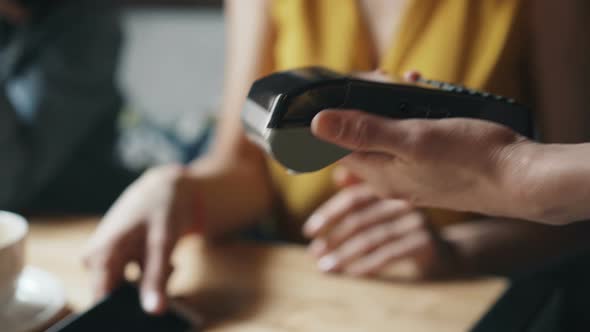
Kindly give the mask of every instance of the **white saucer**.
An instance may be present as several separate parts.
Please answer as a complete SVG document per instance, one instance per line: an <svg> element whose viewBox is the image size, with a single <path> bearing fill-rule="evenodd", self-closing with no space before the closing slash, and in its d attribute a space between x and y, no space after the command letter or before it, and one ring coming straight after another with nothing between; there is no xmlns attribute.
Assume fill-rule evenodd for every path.
<svg viewBox="0 0 590 332"><path fill-rule="evenodd" d="M36 267L27 266L22 272L17 284L17 290L13 301L0 310L0 322L2 322L2 332L26 332L38 328L47 323L57 315L64 307L66 302L64 289L61 283L52 275Z"/></svg>

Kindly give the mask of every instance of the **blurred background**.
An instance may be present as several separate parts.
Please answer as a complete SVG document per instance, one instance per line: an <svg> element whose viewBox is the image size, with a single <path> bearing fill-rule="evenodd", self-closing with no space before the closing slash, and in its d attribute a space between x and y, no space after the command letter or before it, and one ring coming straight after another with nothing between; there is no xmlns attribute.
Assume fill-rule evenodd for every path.
<svg viewBox="0 0 590 332"><path fill-rule="evenodd" d="M118 195L148 167L175 162L182 163L192 160L206 149L211 133L213 117L220 103L223 71L223 34L222 1L192 1L0 0L0 76L4 89L0 103L0 150L4 153L0 165L0 209L32 213L103 213Z"/></svg>
<svg viewBox="0 0 590 332"><path fill-rule="evenodd" d="M199 152L193 145L198 143L210 116L218 107L221 95L223 64L223 20L220 1L136 1L127 1L122 11L123 32L125 39L119 76L119 81L126 100L126 110L121 147L124 162L131 168L140 169L155 164L184 160Z"/></svg>

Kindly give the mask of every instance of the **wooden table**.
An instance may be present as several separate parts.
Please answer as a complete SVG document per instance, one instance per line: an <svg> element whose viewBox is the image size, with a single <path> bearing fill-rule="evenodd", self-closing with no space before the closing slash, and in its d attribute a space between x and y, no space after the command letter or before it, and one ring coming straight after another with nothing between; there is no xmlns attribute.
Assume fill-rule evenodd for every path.
<svg viewBox="0 0 590 332"><path fill-rule="evenodd" d="M493 278L465 281L430 283L412 283L373 281L323 275L314 268L313 262L300 246L262 246L240 243L210 246L195 238L182 240L174 255L176 269L171 282L171 292L187 297L191 309L202 313L207 323L207 331L306 331L439 331L467 331L498 297L506 287L506 280ZM70 305L73 310L83 310L91 304L91 291L88 278L80 263L82 249L97 223L96 219L79 219L70 219L33 221L28 242L28 263L51 272L61 279L66 289Z"/></svg>

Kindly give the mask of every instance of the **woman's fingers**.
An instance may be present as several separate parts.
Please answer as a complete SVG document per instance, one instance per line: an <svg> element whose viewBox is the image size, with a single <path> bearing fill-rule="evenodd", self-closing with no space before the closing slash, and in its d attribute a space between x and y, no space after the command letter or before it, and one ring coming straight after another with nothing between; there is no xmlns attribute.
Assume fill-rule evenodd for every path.
<svg viewBox="0 0 590 332"><path fill-rule="evenodd" d="M328 251L340 245L354 236L377 224L392 222L411 210L411 205L405 201L399 200L379 200L369 204L364 207L351 212L342 218L328 233L312 242L311 250L314 255L319 256L323 255Z"/></svg>
<svg viewBox="0 0 590 332"><path fill-rule="evenodd" d="M148 171L124 192L102 220L90 242L90 249L84 260L92 275L97 296L103 296L125 279L125 270L128 263L138 262L143 273L140 284L142 305L147 312L156 314L161 313L166 309L166 283L172 271L170 260L171 253L179 237L190 230L194 221L194 206L192 198L180 190L178 183L183 171L181 167L172 165L153 169Z"/></svg>
<svg viewBox="0 0 590 332"><path fill-rule="evenodd" d="M95 300L101 299L113 290L124 278L124 271L127 261L122 252L118 252L113 248L99 251L93 251L86 254L83 260L85 267L90 271L93 290Z"/></svg>
<svg viewBox="0 0 590 332"><path fill-rule="evenodd" d="M135 228L130 232L113 232L96 234L90 241L90 245L85 251L83 258L83 264L89 270L92 282L94 296L97 300L103 297L109 293L123 281L125 277L125 269L128 263L135 261L142 262L142 250L144 243L142 234L143 230Z"/></svg>
<svg viewBox="0 0 590 332"><path fill-rule="evenodd" d="M152 223L148 231L145 251L146 255L141 284L141 302L145 311L154 314L161 314L167 309L167 303L166 288L169 277L173 270L170 262L170 258L175 245L177 238L175 231L166 227L169 223L165 221L166 216L156 216Z"/></svg>
<svg viewBox="0 0 590 332"><path fill-rule="evenodd" d="M372 71L354 72L353 71L352 76L365 80L386 83L391 83L399 81L399 78L388 74L384 69L380 68Z"/></svg>
<svg viewBox="0 0 590 332"><path fill-rule="evenodd" d="M388 265L394 262L407 258L413 258L417 255L419 255L425 250L429 250L434 247L432 243L435 240L430 237L430 233L425 230L410 233L396 241L390 242L380 247L345 267L345 273L357 276L361 276L372 275L378 273Z"/></svg>
<svg viewBox="0 0 590 332"><path fill-rule="evenodd" d="M331 199L315 211L305 224L303 228L304 234L310 238L316 237L327 232L332 227L340 221L342 217L357 209L359 209L377 199L372 190L367 186L358 185L354 187L348 188L341 191Z"/></svg>
<svg viewBox="0 0 590 332"><path fill-rule="evenodd" d="M83 262L91 275L94 294L96 299L102 298L113 290L124 278L124 273L127 263L141 258L144 241L145 225L141 222L143 218L137 206L139 202L134 197L135 186L131 186L124 192L107 213L100 223L90 240L83 257Z"/></svg>
<svg viewBox="0 0 590 332"><path fill-rule="evenodd" d="M318 261L318 267L323 271L329 272L338 271L346 268L351 263L377 249L389 243L394 243L399 239L423 227L423 217L421 213L417 212L413 212L405 215L397 219L390 222L375 225L361 232L350 238L339 246L322 257Z"/></svg>

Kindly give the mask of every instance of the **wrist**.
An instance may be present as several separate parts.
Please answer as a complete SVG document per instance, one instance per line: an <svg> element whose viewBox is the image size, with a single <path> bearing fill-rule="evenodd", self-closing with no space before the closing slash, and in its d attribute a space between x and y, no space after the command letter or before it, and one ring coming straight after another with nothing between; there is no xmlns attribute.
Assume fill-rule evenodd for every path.
<svg viewBox="0 0 590 332"><path fill-rule="evenodd" d="M191 197L193 217L192 228L191 226L190 232L195 233L201 235L207 235L207 215L205 206L205 202L202 196L199 191L194 191L192 197Z"/></svg>
<svg viewBox="0 0 590 332"><path fill-rule="evenodd" d="M191 171L190 167L184 166L176 181L176 186L181 198L180 204L182 204L181 209L185 211L188 218L185 222L189 223L184 228L184 234L198 234L202 235L206 233L207 216L206 209L206 205L205 200L201 193L201 189L199 183L199 179L198 175Z"/></svg>
<svg viewBox="0 0 590 332"><path fill-rule="evenodd" d="M544 214L545 207L540 203L539 198L541 194L543 176L539 173L543 173L543 167L538 167L543 165L544 145L528 140L523 139L507 146L501 150L498 165L499 185L495 196L505 198L496 200L502 204L496 207L494 215L500 215L508 217L530 220L538 220L539 216Z"/></svg>

